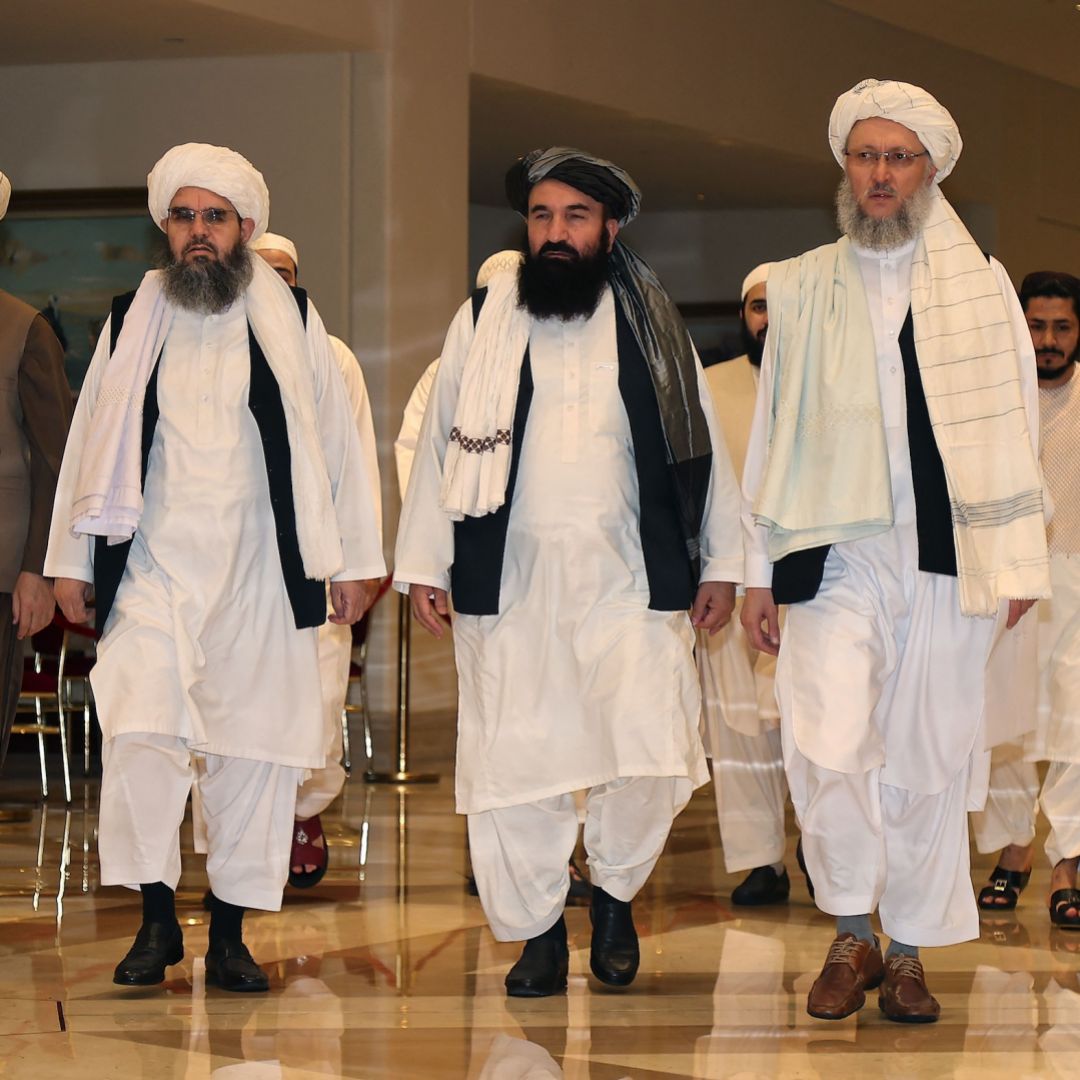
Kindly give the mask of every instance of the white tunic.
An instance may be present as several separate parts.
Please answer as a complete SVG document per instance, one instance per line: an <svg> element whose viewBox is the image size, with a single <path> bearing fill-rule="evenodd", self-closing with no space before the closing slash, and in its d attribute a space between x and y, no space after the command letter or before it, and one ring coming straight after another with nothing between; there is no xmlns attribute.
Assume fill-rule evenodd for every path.
<svg viewBox="0 0 1080 1080"><path fill-rule="evenodd" d="M698 730L700 697L693 657L694 633L686 612L651 611L639 526L639 499L628 420L619 391L614 301L609 289L591 319L533 321L529 348L534 387L509 519L498 615L455 617L454 632L460 691L457 772L457 810L472 813L523 803L631 776L684 776L702 784L708 777ZM442 460L453 420L461 372L473 331L471 302L464 304L450 329L424 421L399 531L395 581L403 591L411 582L449 589L454 527L438 505ZM738 581L741 577L737 490L722 435L716 430L700 366L699 388L712 439L714 466L702 537L702 580Z"/></svg>
<svg viewBox="0 0 1080 1080"><path fill-rule="evenodd" d="M822 587L816 600L790 608L778 673L786 666L792 674L792 732L799 751L817 765L843 772L864 772L884 764L882 783L928 794L944 790L977 749L984 748L985 672L995 628L995 620L966 618L960 614L955 578L919 572L914 498L906 422L906 394L899 336L909 308L913 241L901 248L882 253L855 247L875 336L877 371L887 443L894 507L894 526L884 533L831 547ZM767 338L754 424L745 468L743 508L747 586L770 587L772 578L765 528L754 523L750 513L765 465L776 341ZM1033 445L1037 443L1039 424L1034 362L1027 324L1003 267L990 260L1009 311ZM870 644L861 654L839 649L835 655L846 659L843 669L829 663L828 635L862 634L868 621L894 628L895 638ZM944 673L927 647L931 631L944 636L968 659L960 668ZM821 626L796 634L792 629L816 618ZM847 662L859 654L865 666L856 671ZM887 723L890 714L904 717L902 726ZM898 655L909 654L894 680Z"/></svg>
<svg viewBox="0 0 1080 1080"><path fill-rule="evenodd" d="M124 732L150 732L181 737L196 751L228 757L244 757L302 768L321 767L325 750L315 628L297 630L282 576L260 434L248 405L250 365L246 311L242 301L220 316L204 316L182 311L175 314L158 367L157 392L159 415L147 468L143 513L100 645L92 681L105 740ZM336 580L377 577L385 572L373 495L349 404L318 313L309 304L307 330L320 429L346 561ZM69 534L72 491L110 339L106 324L76 411L60 478L46 565L48 575L92 581L92 541Z"/></svg>

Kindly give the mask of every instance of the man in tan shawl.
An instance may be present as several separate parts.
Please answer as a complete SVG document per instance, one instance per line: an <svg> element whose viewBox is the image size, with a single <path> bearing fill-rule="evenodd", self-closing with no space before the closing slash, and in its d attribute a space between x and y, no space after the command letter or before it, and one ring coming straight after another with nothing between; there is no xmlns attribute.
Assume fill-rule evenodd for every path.
<svg viewBox="0 0 1080 1080"><path fill-rule="evenodd" d="M910 84L867 79L839 98L829 121L829 143L844 173L837 199L841 241L772 267L768 284L769 331L743 484L747 593L741 618L756 648L779 655L776 676L785 765L819 908L837 917L837 936L807 1002L811 1016L839 1020L863 1006L866 990L881 985L880 1006L889 1019L906 1022L936 1021L940 1009L927 987L917 947L950 944L978 937L978 915L970 881L966 811L985 797L989 758L984 712L986 663L997 628L1012 625L1049 588L1041 479L1037 463L1038 407L1031 341L1013 289L1000 265L981 251L937 187L955 166L963 143L952 117L928 92ZM884 958L869 921L875 909L891 942ZM789 604L782 646L776 605Z"/></svg>

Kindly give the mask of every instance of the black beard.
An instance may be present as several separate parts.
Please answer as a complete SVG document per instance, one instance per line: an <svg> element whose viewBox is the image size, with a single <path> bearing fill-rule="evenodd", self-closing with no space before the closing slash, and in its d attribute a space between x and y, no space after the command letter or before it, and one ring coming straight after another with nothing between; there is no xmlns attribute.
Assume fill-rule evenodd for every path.
<svg viewBox="0 0 1080 1080"><path fill-rule="evenodd" d="M760 340L748 330L745 319L741 323L741 337L744 350L751 364L756 367L760 367L763 359L764 339Z"/></svg>
<svg viewBox="0 0 1080 1080"><path fill-rule="evenodd" d="M168 254L163 264L163 290L168 301L183 309L205 315L222 313L230 308L243 293L252 280L253 269L251 252L241 240L230 251L218 259L198 259L189 264Z"/></svg>
<svg viewBox="0 0 1080 1080"><path fill-rule="evenodd" d="M1080 360L1080 345L1076 348L1070 357L1059 366L1051 369L1041 368L1037 368L1037 377L1040 382L1048 382L1053 381L1065 374L1072 366Z"/></svg>
<svg viewBox="0 0 1080 1080"><path fill-rule="evenodd" d="M534 257L527 249L518 274L518 302L536 319L557 318L565 322L581 316L589 317L595 312L608 280L610 252L601 245L592 254L581 256L568 245L559 243L548 243L542 246L538 255ZM569 261L550 258L543 254L548 251L559 251L572 255Z"/></svg>

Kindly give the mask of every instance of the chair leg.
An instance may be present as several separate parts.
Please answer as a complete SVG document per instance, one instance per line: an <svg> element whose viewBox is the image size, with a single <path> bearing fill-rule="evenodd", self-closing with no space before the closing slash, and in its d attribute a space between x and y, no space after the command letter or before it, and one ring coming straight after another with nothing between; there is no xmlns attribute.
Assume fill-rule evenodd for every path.
<svg viewBox="0 0 1080 1080"><path fill-rule="evenodd" d="M374 771L373 753L373 743L366 685L366 678L362 677L360 681L360 697L362 724L366 758L368 772Z"/></svg>
<svg viewBox="0 0 1080 1080"><path fill-rule="evenodd" d="M343 707L341 714L342 735L343 757L342 764L347 774L351 774L352 769L348 710Z"/></svg>
<svg viewBox="0 0 1080 1080"><path fill-rule="evenodd" d="M87 680L83 680L83 708L84 730L84 757L83 774L87 778L90 774L91 746L91 715L89 699L89 686Z"/></svg>
<svg viewBox="0 0 1080 1080"><path fill-rule="evenodd" d="M48 783L45 750L44 734L40 729L44 724L40 698L35 698L35 704L36 720L39 727L37 735L39 750L41 777L41 787L43 800L48 798Z"/></svg>
<svg viewBox="0 0 1080 1080"><path fill-rule="evenodd" d="M65 802L70 805L72 798L69 752L70 718L61 704L59 708L58 724L61 744L65 797Z"/></svg>

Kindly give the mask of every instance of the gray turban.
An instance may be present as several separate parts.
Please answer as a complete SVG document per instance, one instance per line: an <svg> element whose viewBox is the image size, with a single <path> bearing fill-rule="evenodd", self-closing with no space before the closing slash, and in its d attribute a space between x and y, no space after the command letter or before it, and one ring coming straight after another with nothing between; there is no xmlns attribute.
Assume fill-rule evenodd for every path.
<svg viewBox="0 0 1080 1080"><path fill-rule="evenodd" d="M266 231L269 219L269 191L262 175L245 157L230 149L203 143L187 143L172 148L158 161L147 177L149 212L158 227L167 216L170 202L177 191L185 186L203 188L229 200L242 218L250 218L256 223L251 240L256 239Z"/></svg>
<svg viewBox="0 0 1080 1080"><path fill-rule="evenodd" d="M534 150L516 162L506 174L506 192L511 207L523 216L527 215L529 194L535 185L546 178L561 181L605 205L621 226L625 226L637 216L641 205L641 192L629 174L617 165L574 148L556 146L541 150Z"/></svg>
<svg viewBox="0 0 1080 1080"><path fill-rule="evenodd" d="M960 155L963 145L957 125L948 111L927 91L911 84L892 80L884 81L870 78L863 80L838 98L830 116L828 134L831 149L838 163L844 165L844 152L849 134L858 121L874 117L881 117L898 123L913 131L930 154L931 161L937 169L936 182L943 180L951 173Z"/></svg>
<svg viewBox="0 0 1080 1080"><path fill-rule="evenodd" d="M3 219L7 211L11 194L11 185L9 179L0 171L0 219Z"/></svg>

